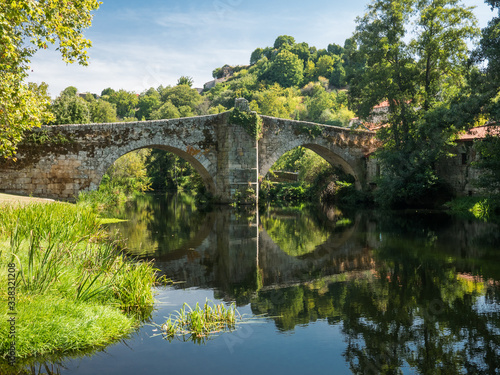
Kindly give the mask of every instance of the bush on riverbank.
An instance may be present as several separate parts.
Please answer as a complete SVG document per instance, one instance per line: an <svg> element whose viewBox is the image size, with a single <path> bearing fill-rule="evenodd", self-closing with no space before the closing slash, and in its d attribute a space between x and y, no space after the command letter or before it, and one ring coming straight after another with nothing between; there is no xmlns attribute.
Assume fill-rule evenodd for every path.
<svg viewBox="0 0 500 375"><path fill-rule="evenodd" d="M153 303L152 286L158 281L151 263L135 262L122 255L115 244L107 241L104 231L99 228L99 220L92 208L60 203L47 204L32 204L24 206L2 206L0 210L0 280L8 280L8 264L15 264L16 274L15 294L16 298L16 356L19 361L30 357L92 348L108 344L128 334L139 322L141 312L148 309ZM2 318L0 325L0 356L6 360L10 345L8 317L8 288L0 288L0 314ZM123 311L132 311L139 313L126 315Z"/></svg>
<svg viewBox="0 0 500 375"><path fill-rule="evenodd" d="M479 219L488 219L491 215L499 216L500 212L500 199L495 197L475 196L467 196L465 197L458 197L445 204L445 207L449 208L453 213L469 215Z"/></svg>

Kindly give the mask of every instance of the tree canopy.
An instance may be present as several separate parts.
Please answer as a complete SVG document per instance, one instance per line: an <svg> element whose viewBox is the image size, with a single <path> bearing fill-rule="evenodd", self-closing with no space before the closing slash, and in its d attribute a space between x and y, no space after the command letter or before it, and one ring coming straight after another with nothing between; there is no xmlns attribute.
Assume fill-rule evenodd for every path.
<svg viewBox="0 0 500 375"><path fill-rule="evenodd" d="M357 59L366 61L365 66L352 78L349 94L351 102L362 118L369 118L374 107L385 100L389 104L388 125L379 133L385 146L378 154L384 170L379 197L381 202L392 205L407 204L414 200L421 200L439 185L433 166L439 156L444 152L446 143L457 130L453 125L443 120L443 113L449 109L451 100L465 85L466 64L468 57L467 39L474 39L479 33L471 8L464 6L457 0L373 0L364 17L358 18L355 36L359 48L353 55L358 55ZM413 21L414 29L409 28Z"/></svg>
<svg viewBox="0 0 500 375"><path fill-rule="evenodd" d="M87 49L91 46L91 42L83 36L83 31L91 25L93 11L99 8L100 2L93 0L72 1L68 0L49 0L45 1L2 1L0 15L0 156L7 157L14 157L17 143L21 140L24 131L40 124L46 116L46 110L49 103L48 98L40 95L24 82L28 74L30 59L38 49L46 49L50 45L56 45L56 49L60 52L64 61L68 63L78 62L83 65L87 64Z"/></svg>

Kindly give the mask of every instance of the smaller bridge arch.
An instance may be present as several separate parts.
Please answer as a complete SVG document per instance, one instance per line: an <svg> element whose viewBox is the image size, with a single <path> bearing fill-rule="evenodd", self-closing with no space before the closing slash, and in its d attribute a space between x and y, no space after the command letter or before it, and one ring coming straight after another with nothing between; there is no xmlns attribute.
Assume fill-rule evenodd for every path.
<svg viewBox="0 0 500 375"><path fill-rule="evenodd" d="M321 125L313 123L280 119L262 116L264 123L264 133L259 145L259 176L265 176L273 164L286 152L300 146L310 149L320 156L332 165L339 166L346 172L354 177L356 189L361 190L366 184L366 155L376 149L376 144L373 132L365 131L354 131L350 129L333 126Z"/></svg>

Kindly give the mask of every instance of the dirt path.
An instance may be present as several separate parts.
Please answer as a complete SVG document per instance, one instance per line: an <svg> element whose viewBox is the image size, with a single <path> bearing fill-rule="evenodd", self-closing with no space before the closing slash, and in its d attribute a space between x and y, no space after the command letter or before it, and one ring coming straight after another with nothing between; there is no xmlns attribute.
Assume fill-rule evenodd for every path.
<svg viewBox="0 0 500 375"><path fill-rule="evenodd" d="M41 202L50 203L55 201L51 199L38 198L22 196L6 194L0 193L0 206L1 204L10 203L24 203L37 202Z"/></svg>

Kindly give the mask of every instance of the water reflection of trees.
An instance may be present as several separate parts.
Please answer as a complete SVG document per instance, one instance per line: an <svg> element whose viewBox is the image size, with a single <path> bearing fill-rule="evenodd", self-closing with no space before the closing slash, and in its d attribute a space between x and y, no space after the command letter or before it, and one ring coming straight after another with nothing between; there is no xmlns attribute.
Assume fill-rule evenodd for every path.
<svg viewBox="0 0 500 375"><path fill-rule="evenodd" d="M197 210L194 197L184 194L174 195L146 195L138 197L129 203L119 212L114 213L117 216L128 220L126 222L113 225L111 230L119 232L127 241L127 247L132 254L144 256L157 255L183 247L197 234L204 224L205 214Z"/></svg>
<svg viewBox="0 0 500 375"><path fill-rule="evenodd" d="M291 330L298 324L324 319L333 324L340 324L347 343L344 355L353 373L396 374L409 367L422 374L496 373L500 367L500 283L491 279L490 271L499 269L498 259L483 272L479 265L484 255L491 260L495 250L477 246L475 238L483 236L490 228L470 223L466 227L447 217L435 217L429 221L421 217L410 218L401 216L381 216L372 220L375 226L365 240L377 244L373 253L376 265L372 271L347 273L281 289L261 290L252 301L253 313L272 315L279 330ZM460 248L459 244L467 235L467 249Z"/></svg>

